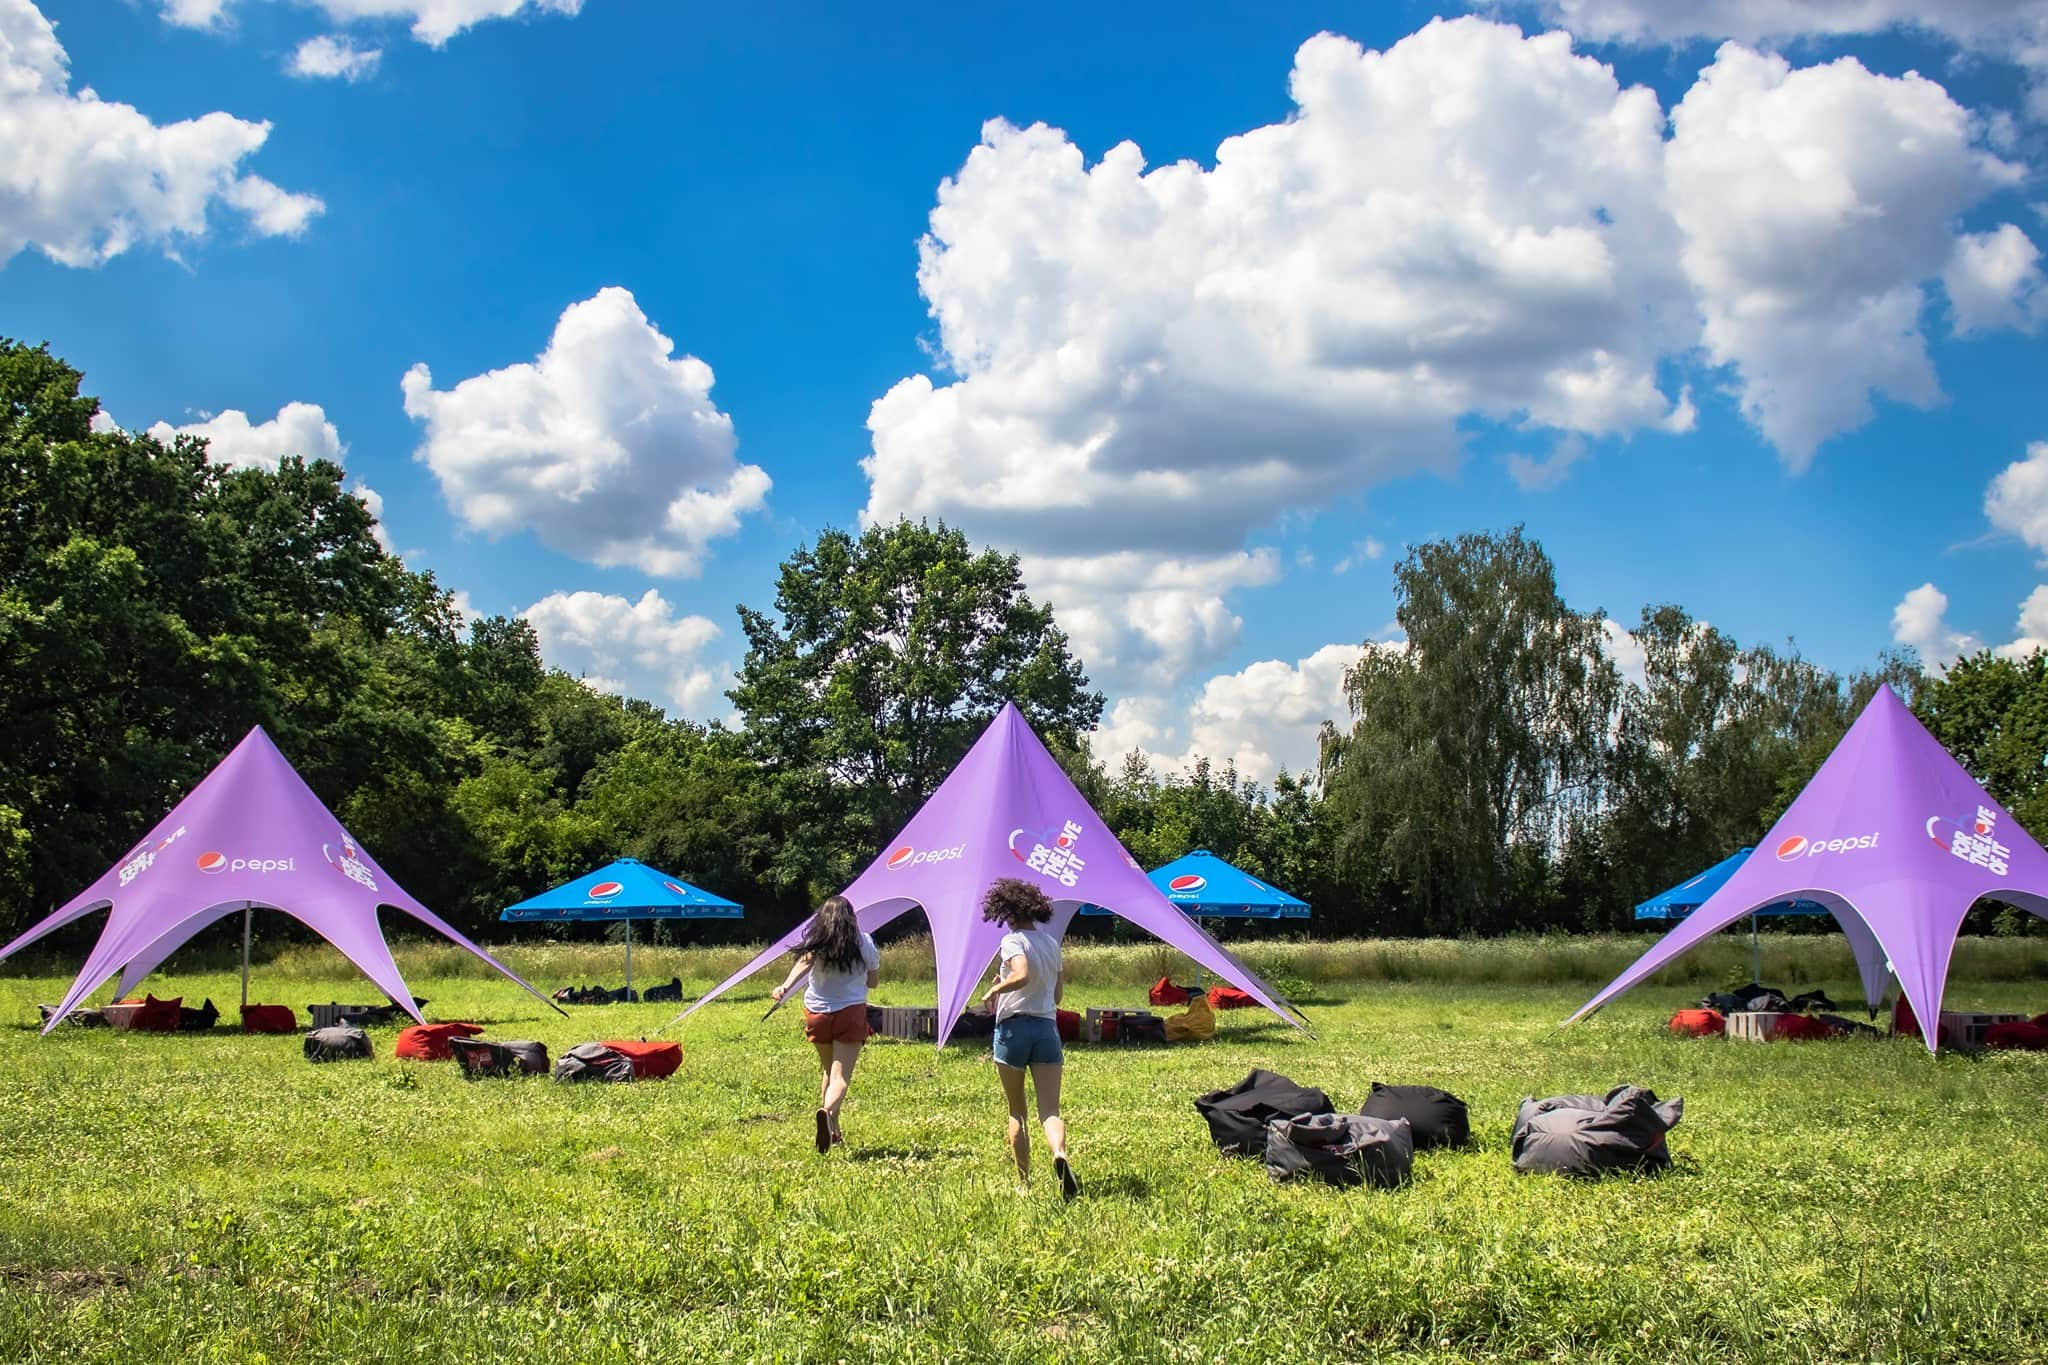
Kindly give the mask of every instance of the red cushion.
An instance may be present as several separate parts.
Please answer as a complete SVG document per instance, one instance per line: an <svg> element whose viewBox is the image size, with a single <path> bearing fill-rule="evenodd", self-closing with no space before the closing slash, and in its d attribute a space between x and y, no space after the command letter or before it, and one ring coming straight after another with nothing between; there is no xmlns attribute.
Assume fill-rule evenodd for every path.
<svg viewBox="0 0 2048 1365"><path fill-rule="evenodd" d="M1921 1037L1921 1032L1912 1008L1903 995L1896 1000L1893 1018L1893 1031L1896 1035L1912 1037Z"/></svg>
<svg viewBox="0 0 2048 1365"><path fill-rule="evenodd" d="M672 1075L679 1068L681 1057L680 1044L673 1042L603 1040L603 1044L625 1056L632 1062L635 1080L658 1079Z"/></svg>
<svg viewBox="0 0 2048 1365"><path fill-rule="evenodd" d="M162 1001L152 995L146 995L143 1008L134 1014L130 1027L137 1030L171 1032L178 1031L181 1019L182 996Z"/></svg>
<svg viewBox="0 0 2048 1365"><path fill-rule="evenodd" d="M1771 1036L1773 1040L1787 1040L1791 1041L1824 1039L1834 1036L1836 1030L1821 1020L1808 1016L1787 1014L1775 1020Z"/></svg>
<svg viewBox="0 0 2048 1365"><path fill-rule="evenodd" d="M2017 1021L1990 1026L1984 1034L1984 1045L1994 1048L2039 1051L2048 1050L2048 1027L2033 1021Z"/></svg>
<svg viewBox="0 0 2048 1365"><path fill-rule="evenodd" d="M482 1027L464 1021L410 1026L401 1031L393 1048L394 1056L417 1060L447 1060L453 1055L447 1041L454 1037L471 1037L485 1032Z"/></svg>
<svg viewBox="0 0 2048 1365"><path fill-rule="evenodd" d="M1685 1009L1677 1012L1672 1018L1669 1026L1672 1032L1696 1037L1721 1036L1725 1034L1726 1023L1725 1018L1719 1011L1711 1009Z"/></svg>
<svg viewBox="0 0 2048 1365"><path fill-rule="evenodd" d="M1218 1010L1255 1007L1258 1002L1246 992L1232 987L1218 986L1211 989L1208 994L1209 1002L1212 1008Z"/></svg>
<svg viewBox="0 0 2048 1365"><path fill-rule="evenodd" d="M1063 1043L1079 1041L1081 1026L1081 1015L1073 1011L1057 1009L1055 1019L1058 1036Z"/></svg>
<svg viewBox="0 0 2048 1365"><path fill-rule="evenodd" d="M290 1007L279 1005L243 1005L241 1009L241 1019L244 1032L272 1034L296 1032L298 1027L295 1015Z"/></svg>
<svg viewBox="0 0 2048 1365"><path fill-rule="evenodd" d="M1185 1004L1189 998L1190 992L1185 988L1174 985L1169 977L1162 977L1148 992L1148 1002L1153 1005L1176 1005Z"/></svg>

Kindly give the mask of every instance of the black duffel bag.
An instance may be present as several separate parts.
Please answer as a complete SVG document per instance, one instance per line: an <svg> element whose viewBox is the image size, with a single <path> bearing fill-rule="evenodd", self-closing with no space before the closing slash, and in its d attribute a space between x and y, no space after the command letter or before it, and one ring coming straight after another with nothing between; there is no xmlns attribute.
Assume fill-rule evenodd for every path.
<svg viewBox="0 0 2048 1365"><path fill-rule="evenodd" d="M1547 1173L1589 1178L1610 1173L1660 1170L1672 1164L1664 1134L1679 1123L1683 1110L1682 1098L1661 1103L1652 1090L1622 1084L1601 1097L1574 1095L1524 1100L1518 1112L1511 1139L1513 1166L1518 1173Z"/></svg>
<svg viewBox="0 0 2048 1365"><path fill-rule="evenodd" d="M631 1059L597 1041L571 1047L555 1064L552 1077L559 1082L598 1081L620 1083L632 1081L634 1073Z"/></svg>
<svg viewBox="0 0 2048 1365"><path fill-rule="evenodd" d="M350 1059L370 1059L373 1055L370 1039L362 1029L346 1025L334 1025L309 1031L304 1038L304 1054L309 1061L322 1063Z"/></svg>
<svg viewBox="0 0 2048 1365"><path fill-rule="evenodd" d="M1256 1068L1235 1086L1201 1095L1193 1104L1206 1121L1215 1144L1226 1154L1259 1157L1266 1149L1268 1124L1274 1120L1333 1112L1334 1107L1325 1092L1296 1084L1288 1077Z"/></svg>
<svg viewBox="0 0 2048 1365"><path fill-rule="evenodd" d="M1411 1126L1414 1149L1465 1146L1471 1137L1467 1106L1461 1099L1439 1088L1423 1085L1390 1086L1374 1081L1370 1095L1360 1111L1365 1116L1388 1120L1405 1117Z"/></svg>
<svg viewBox="0 0 2048 1365"><path fill-rule="evenodd" d="M466 1079L549 1073L549 1058L545 1045L535 1041L521 1040L494 1042L475 1039L450 1038L451 1053Z"/></svg>
<svg viewBox="0 0 2048 1365"><path fill-rule="evenodd" d="M1414 1147L1411 1127L1405 1118L1386 1120L1362 1115L1327 1113L1275 1120L1268 1126L1263 1158L1268 1174L1278 1183L1309 1176L1342 1187L1369 1183L1382 1188L1398 1185L1407 1179L1412 1168Z"/></svg>

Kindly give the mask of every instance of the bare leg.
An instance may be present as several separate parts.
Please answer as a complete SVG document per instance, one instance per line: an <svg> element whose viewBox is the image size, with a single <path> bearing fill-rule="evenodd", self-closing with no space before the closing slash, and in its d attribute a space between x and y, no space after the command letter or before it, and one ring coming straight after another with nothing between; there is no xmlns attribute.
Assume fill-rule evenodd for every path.
<svg viewBox="0 0 2048 1365"><path fill-rule="evenodd" d="M1032 1087L1036 1094L1041 1123L1053 1155L1057 1158L1067 1155L1066 1126L1060 1112L1062 1066L1058 1064L1044 1064L1034 1063L1030 1068Z"/></svg>
<svg viewBox="0 0 2048 1365"><path fill-rule="evenodd" d="M825 1108L832 1078L833 1045L828 1043L815 1043L814 1047L817 1053L821 1069L820 1108Z"/></svg>
<svg viewBox="0 0 2048 1365"><path fill-rule="evenodd" d="M1026 1071L997 1062L996 1066L1008 1106L1007 1136L1019 1178L1028 1183L1029 1175L1028 1103L1025 1090Z"/></svg>
<svg viewBox="0 0 2048 1365"><path fill-rule="evenodd" d="M828 1116L835 1139L839 1134L839 1113L847 1092L862 1047L861 1043L834 1042L830 1047L830 1060L826 1068L827 1076L823 1092L823 1107Z"/></svg>

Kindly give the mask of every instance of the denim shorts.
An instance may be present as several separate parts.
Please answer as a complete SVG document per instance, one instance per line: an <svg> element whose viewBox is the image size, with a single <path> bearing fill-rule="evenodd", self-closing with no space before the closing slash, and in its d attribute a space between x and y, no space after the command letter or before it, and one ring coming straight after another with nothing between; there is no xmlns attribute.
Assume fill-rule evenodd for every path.
<svg viewBox="0 0 2048 1365"><path fill-rule="evenodd" d="M1020 1069L1036 1064L1063 1064L1063 1051L1055 1019L1034 1015L1014 1015L998 1022L995 1028L993 1042L994 1059L999 1064Z"/></svg>

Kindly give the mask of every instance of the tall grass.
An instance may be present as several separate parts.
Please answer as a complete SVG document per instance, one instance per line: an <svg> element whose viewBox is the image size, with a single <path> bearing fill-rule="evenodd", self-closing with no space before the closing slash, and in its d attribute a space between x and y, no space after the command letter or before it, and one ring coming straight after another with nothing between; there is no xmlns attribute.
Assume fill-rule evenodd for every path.
<svg viewBox="0 0 2048 1365"><path fill-rule="evenodd" d="M1248 942L1232 948L1253 970L1272 980L1330 989L1376 983L1598 987L1615 977L1656 941L1656 935L1583 935L1547 934L1488 939L1374 939ZM623 978L624 950L617 944L550 942L507 945L492 950L511 968L542 989L589 983L619 983ZM1165 976L1183 982L1194 974L1190 960L1164 944L1112 945L1074 942L1066 952L1069 980L1076 985L1138 987ZM1762 981L1786 987L1855 979L1855 970L1846 942L1838 935L1765 935L1762 940ZM2048 980L2048 938L1968 937L1957 940L1950 979L1959 981L2010 982ZM635 948L633 961L636 986L679 978L691 992L709 988L752 959L761 944ZM1750 980L1752 951L1746 934L1714 936L1652 978L1652 985L1718 986ZM479 978L495 975L488 965L444 941L410 940L394 945L396 960L408 977ZM350 970L327 945L293 945L282 950L256 968L266 980L303 981L349 976ZM917 935L897 939L883 948L883 976L892 981L929 981L934 976L930 938Z"/></svg>

